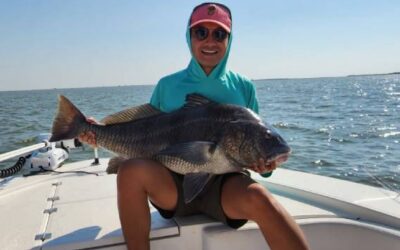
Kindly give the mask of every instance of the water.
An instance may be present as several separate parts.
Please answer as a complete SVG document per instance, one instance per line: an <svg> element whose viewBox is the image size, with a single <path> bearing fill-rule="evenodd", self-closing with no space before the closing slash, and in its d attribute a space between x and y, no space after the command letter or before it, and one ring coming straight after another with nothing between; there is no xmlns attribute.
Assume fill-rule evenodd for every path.
<svg viewBox="0 0 400 250"><path fill-rule="evenodd" d="M394 190L400 191L400 114L400 75L386 75L384 76L368 76L312 79L264 80L255 82L260 104L260 114L264 120L275 126L292 147L293 153L290 160L282 167L379 186ZM84 114L91 115L98 119L127 107L142 104L148 101L154 86L124 86L120 87L85 88L81 89L60 89L33 91L0 92L0 153L5 152L36 143L33 138L40 133L49 131L55 111L58 94L66 95L81 109ZM74 150L69 161L74 161L91 158L94 152L87 146L85 150ZM100 157L108 157L112 154L105 151L100 151ZM11 165L13 161L0 165L0 167Z"/></svg>

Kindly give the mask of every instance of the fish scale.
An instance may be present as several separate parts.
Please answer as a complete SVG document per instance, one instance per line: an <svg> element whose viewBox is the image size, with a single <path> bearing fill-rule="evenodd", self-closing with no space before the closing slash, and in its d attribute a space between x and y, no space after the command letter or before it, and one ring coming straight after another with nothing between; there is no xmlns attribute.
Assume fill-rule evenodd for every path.
<svg viewBox="0 0 400 250"><path fill-rule="evenodd" d="M188 121L184 119L180 123L173 126L169 126L160 130L156 130L159 126L148 121L138 121L132 124L115 124L110 127L93 125L86 130L95 131L97 143L114 152L122 153L127 157L132 158L141 156L148 157L153 155L167 146L162 146L182 142L199 140L204 141L211 140L214 135L215 134L207 132L207 128L214 127L222 127L223 122L219 121L217 122L205 118L201 119L196 119L193 121ZM143 133L134 133L141 130L134 127L136 126L140 128L145 127L149 130L158 132L149 134ZM125 147L130 149L128 155L121 151L121 145L129 145ZM120 132L126 130L123 128L129 128L131 131L129 137L121 136L123 134L127 134L129 133ZM157 122L164 123L163 119L161 119ZM192 130L196 131L198 133L191 133ZM147 150L141 150L144 146ZM144 126L140 123L147 124Z"/></svg>

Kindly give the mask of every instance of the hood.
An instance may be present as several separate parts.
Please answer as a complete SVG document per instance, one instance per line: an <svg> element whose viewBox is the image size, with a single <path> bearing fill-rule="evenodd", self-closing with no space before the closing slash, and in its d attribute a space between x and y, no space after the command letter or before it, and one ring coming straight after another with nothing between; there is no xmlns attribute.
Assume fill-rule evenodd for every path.
<svg viewBox="0 0 400 250"><path fill-rule="evenodd" d="M191 60L188 66L187 71L191 79L197 81L201 80L203 81L205 80L218 79L224 76L226 72L226 66L230 51L232 39L232 27L229 37L228 43L227 50L223 58L220 62L213 70L208 77L198 62L195 58L193 54L191 45L190 24L190 17L189 19L186 32L186 38L187 42L191 55Z"/></svg>

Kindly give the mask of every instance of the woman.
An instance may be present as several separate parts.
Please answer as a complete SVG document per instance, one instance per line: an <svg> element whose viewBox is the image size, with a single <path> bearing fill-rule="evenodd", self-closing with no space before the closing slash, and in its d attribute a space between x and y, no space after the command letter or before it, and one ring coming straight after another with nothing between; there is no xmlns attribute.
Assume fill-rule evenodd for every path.
<svg viewBox="0 0 400 250"><path fill-rule="evenodd" d="M238 228L244 224L250 219L257 223L271 249L307 249L307 243L301 230L294 220L265 188L250 178L248 172L226 174L215 177L201 194L191 202L187 204L183 201L182 176L170 171L158 162L144 159L133 159L126 162L119 169L117 178L119 215L125 239L129 249L149 249L150 215L148 198L164 218L168 218L199 213L204 213L224 223L233 228ZM237 104L251 109L258 113L258 106L255 90L250 80L227 69L226 66L232 40L232 19L230 11L226 6L215 3L204 3L194 8L189 20L186 37L192 56L190 63L186 69L165 77L160 80L153 93L150 103L161 111L168 112L180 108L184 103L186 95L192 93L198 93L216 102ZM267 165L262 158L251 166L253 170L267 176L278 166L274 161ZM80 135L80 139L91 144L95 144L95 135L89 134Z"/></svg>

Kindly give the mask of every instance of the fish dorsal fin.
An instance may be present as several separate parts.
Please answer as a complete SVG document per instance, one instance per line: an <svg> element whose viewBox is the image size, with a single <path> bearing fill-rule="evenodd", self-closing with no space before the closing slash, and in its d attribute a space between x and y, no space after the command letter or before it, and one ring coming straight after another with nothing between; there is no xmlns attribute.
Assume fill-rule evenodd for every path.
<svg viewBox="0 0 400 250"><path fill-rule="evenodd" d="M211 100L199 94L193 93L191 94L186 95L185 104L183 107L184 108L192 108L205 105L210 103L214 103Z"/></svg>
<svg viewBox="0 0 400 250"><path fill-rule="evenodd" d="M144 105L137 106L120 111L116 113L110 115L102 119L100 122L101 123L105 125L109 125L114 124L126 122L139 119L153 116L162 113L161 111L155 108L150 104L142 104Z"/></svg>

